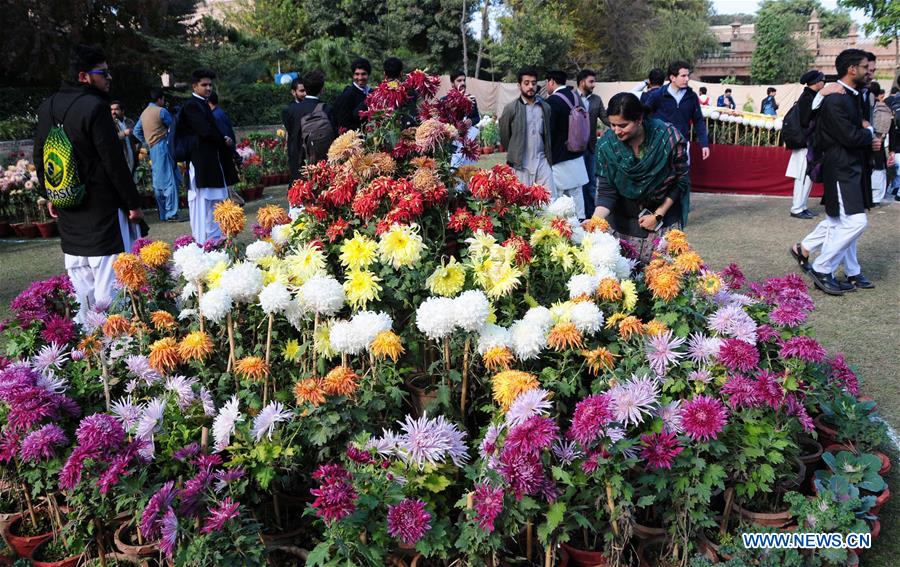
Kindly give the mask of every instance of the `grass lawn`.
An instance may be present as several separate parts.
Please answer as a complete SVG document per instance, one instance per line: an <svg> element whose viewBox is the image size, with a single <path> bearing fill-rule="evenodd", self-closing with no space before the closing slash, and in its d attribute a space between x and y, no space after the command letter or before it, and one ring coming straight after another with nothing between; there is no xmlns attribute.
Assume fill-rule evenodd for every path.
<svg viewBox="0 0 900 567"><path fill-rule="evenodd" d="M829 297L812 288L811 293L818 306L811 320L818 339L831 351L842 351L861 377L863 394L876 398L882 416L896 429L900 429L900 384L894 364L900 348L900 249L897 242L900 231L900 203L874 209L869 216L869 226L859 243L859 254L864 272L878 286L873 290L863 290L840 297ZM737 261L749 279L758 279L799 270L788 252L789 244L799 241L817 222L789 218L789 198L752 197L695 193L692 197L692 214L686 231L693 246L713 268L719 269ZM0 317L6 316L9 301L32 281L60 273L64 267L58 239L47 241L38 240L22 243L0 240ZM891 567L898 565L900 553L900 502L900 496L890 501L881 511L882 534L872 550L862 556L861 565ZM161 224L148 213L152 237L169 241L190 230L188 223ZM273 201L284 203L284 186L266 189L271 199L248 204L247 213L252 216L259 206ZM888 480L895 495L900 493L900 477L896 463ZM504 161L504 153L484 157L481 165L490 166ZM823 214L822 207L815 203L813 209ZM892 451L892 459L896 461L897 453Z"/></svg>

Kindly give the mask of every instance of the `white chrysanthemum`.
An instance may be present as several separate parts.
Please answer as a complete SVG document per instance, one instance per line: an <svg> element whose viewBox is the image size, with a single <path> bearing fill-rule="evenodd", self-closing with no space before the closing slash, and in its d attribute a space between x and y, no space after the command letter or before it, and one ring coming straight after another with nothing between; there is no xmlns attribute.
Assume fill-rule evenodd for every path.
<svg viewBox="0 0 900 567"><path fill-rule="evenodd" d="M571 308L574 304L569 301L564 302L558 302L553 304L550 309L551 317L552 315L553 324L570 322L571 316L570 318Z"/></svg>
<svg viewBox="0 0 900 567"><path fill-rule="evenodd" d="M199 305L200 313L204 318L219 324L232 308L233 304L231 296L222 288L217 288L207 292L203 295Z"/></svg>
<svg viewBox="0 0 900 567"><path fill-rule="evenodd" d="M605 266L595 268L595 275L598 279L598 281L608 278L617 279L616 273L611 269Z"/></svg>
<svg viewBox="0 0 900 567"><path fill-rule="evenodd" d="M533 325L541 330L542 333L547 331L551 327L553 326L553 316L550 310L543 306L536 306L528 310L522 320L524 322Z"/></svg>
<svg viewBox="0 0 900 567"><path fill-rule="evenodd" d="M517 358L523 361L532 359L538 357L543 349L546 347L546 330L526 320L518 320L510 327L510 331L513 342L513 350Z"/></svg>
<svg viewBox="0 0 900 567"><path fill-rule="evenodd" d="M584 295L593 296L599 283L599 279L595 276L587 274L576 274L571 277L567 285L570 299Z"/></svg>
<svg viewBox="0 0 900 567"><path fill-rule="evenodd" d="M174 251L172 258L178 272L188 281L197 281L203 279L214 264L209 262L208 255L195 243L191 243Z"/></svg>
<svg viewBox="0 0 900 567"><path fill-rule="evenodd" d="M425 300L419 307L416 312L416 327L429 338L433 340L439 340L449 335L454 329L455 325L454 304L454 300L449 298L441 297L433 297Z"/></svg>
<svg viewBox="0 0 900 567"><path fill-rule="evenodd" d="M576 206L573 198L567 195L564 195L559 197L547 206L544 212L546 216L567 218L575 215L576 210Z"/></svg>
<svg viewBox="0 0 900 567"><path fill-rule="evenodd" d="M455 325L466 331L475 332L479 331L484 327L490 314L490 303L484 292L480 290L470 290L464 292L453 300L453 309Z"/></svg>
<svg viewBox="0 0 900 567"><path fill-rule="evenodd" d="M568 218L568 221L572 230L572 235L570 238L575 245L580 245L583 241L587 233L583 228L577 218L573 216Z"/></svg>
<svg viewBox="0 0 900 567"><path fill-rule="evenodd" d="M288 242L292 233L292 229L290 224L281 224L272 227L270 235L272 242L277 245L282 246Z"/></svg>
<svg viewBox="0 0 900 567"><path fill-rule="evenodd" d="M342 284L331 276L315 275L308 280L300 287L298 296L306 307L309 310L320 315L331 316L343 307L346 297Z"/></svg>
<svg viewBox="0 0 900 567"><path fill-rule="evenodd" d="M274 246L269 242L261 240L257 240L246 247L246 258L253 262L257 262L261 259L275 254Z"/></svg>
<svg viewBox="0 0 900 567"><path fill-rule="evenodd" d="M292 221L296 221L304 211L304 206L299 206L297 207L291 207L288 211L288 216Z"/></svg>
<svg viewBox="0 0 900 567"><path fill-rule="evenodd" d="M477 344L477 352L482 355L492 348L497 347L504 347L511 348L513 343L512 336L509 329L493 324L488 323L481 330Z"/></svg>
<svg viewBox="0 0 900 567"><path fill-rule="evenodd" d="M365 340L365 344L369 345L380 332L391 330L393 322L391 316L385 312L361 311L354 315L351 321L356 328L359 335Z"/></svg>
<svg viewBox="0 0 900 567"><path fill-rule="evenodd" d="M193 282L189 281L184 286L180 295L180 299L183 301L187 301L191 298L195 296L197 292L197 287Z"/></svg>
<svg viewBox="0 0 900 567"><path fill-rule="evenodd" d="M602 329L604 318L602 313L595 303L589 302L580 302L572 306L569 312L571 322L575 324L576 328L582 333L588 336L592 335Z"/></svg>
<svg viewBox="0 0 900 567"><path fill-rule="evenodd" d="M598 268L605 268L609 270L615 270L618 260L621 257L619 241L613 236L607 233L599 232L593 232L585 235L583 246L587 251L589 260L591 264Z"/></svg>
<svg viewBox="0 0 900 567"><path fill-rule="evenodd" d="M293 415L291 411L286 409L280 402L273 401L263 408L254 419L250 434L258 444L265 437L270 441L274 432L274 428L277 423L290 420Z"/></svg>
<svg viewBox="0 0 900 567"><path fill-rule="evenodd" d="M213 428L214 448L215 452L219 452L225 449L230 445L231 435L233 434L236 424L245 420L239 410L239 402L237 396L232 396L230 400L223 405L213 422Z"/></svg>
<svg viewBox="0 0 900 567"><path fill-rule="evenodd" d="M309 311L300 299L299 297L294 297L289 303L285 310L284 314L290 324L297 330L301 330L302 323Z"/></svg>
<svg viewBox="0 0 900 567"><path fill-rule="evenodd" d="M334 322L329 333L329 342L332 349L342 354L354 355L363 351L369 343L364 338L359 331L358 327L354 325L352 321L346 321L343 320Z"/></svg>
<svg viewBox="0 0 900 567"><path fill-rule="evenodd" d="M178 316L178 320L181 321L188 319L197 315L198 311L196 310L198 309L189 308L183 309L179 312Z"/></svg>
<svg viewBox="0 0 900 567"><path fill-rule="evenodd" d="M616 263L615 270L616 275L620 280L629 278L637 263L637 260L627 258L623 256L619 256Z"/></svg>
<svg viewBox="0 0 900 567"><path fill-rule="evenodd" d="M267 314L277 314L282 312L287 309L291 301L291 296L290 292L285 285L279 282L274 282L265 286L259 294L259 303L263 310Z"/></svg>
<svg viewBox="0 0 900 567"><path fill-rule="evenodd" d="M248 303L254 301L259 294L263 286L263 281L264 277L262 271L254 264L247 262L241 262L225 270L220 279L220 287L226 291L232 298L236 302Z"/></svg>

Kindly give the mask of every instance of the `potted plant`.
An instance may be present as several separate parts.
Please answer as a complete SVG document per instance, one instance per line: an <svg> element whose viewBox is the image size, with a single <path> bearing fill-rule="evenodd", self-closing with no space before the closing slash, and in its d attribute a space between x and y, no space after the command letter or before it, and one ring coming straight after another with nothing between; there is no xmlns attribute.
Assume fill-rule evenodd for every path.
<svg viewBox="0 0 900 567"><path fill-rule="evenodd" d="M36 226L42 238L51 238L58 235L57 220L49 217L47 206L47 200L42 197L37 199L37 209L39 221Z"/></svg>
<svg viewBox="0 0 900 567"><path fill-rule="evenodd" d="M33 567L74 567L82 562L86 547L86 540L83 527L76 523L69 522L60 533L36 547L31 557Z"/></svg>
<svg viewBox="0 0 900 567"><path fill-rule="evenodd" d="M800 532L839 533L845 535L852 533L870 533L870 528L864 520L857 515L862 505L859 498L850 492L842 494L827 488L814 497L808 497L795 492L788 493L784 498L790 505L791 512L798 522ZM813 551L813 555L828 564L839 565L847 564L849 550L844 548L821 548ZM847 483L847 488L853 488Z"/></svg>
<svg viewBox="0 0 900 567"><path fill-rule="evenodd" d="M255 164L251 164L244 168L243 173L244 180L247 186L245 189L245 198L248 200L256 200L261 196L263 188L262 177L262 172L260 166Z"/></svg>
<svg viewBox="0 0 900 567"><path fill-rule="evenodd" d="M481 141L483 154L489 154L493 153L495 146L499 144L500 137L499 134L499 124L495 119L491 118L488 120L482 120L483 124L479 133L479 137Z"/></svg>
<svg viewBox="0 0 900 567"><path fill-rule="evenodd" d="M821 491L823 486L827 486L833 477L840 477L846 479L848 483L860 490L863 495L873 495L875 499L870 513L875 514L889 500L891 494L887 484L879 473L883 462L877 455L865 453L857 455L849 451L842 451L835 453L825 452L822 458L829 470L816 470L813 486L814 490Z"/></svg>

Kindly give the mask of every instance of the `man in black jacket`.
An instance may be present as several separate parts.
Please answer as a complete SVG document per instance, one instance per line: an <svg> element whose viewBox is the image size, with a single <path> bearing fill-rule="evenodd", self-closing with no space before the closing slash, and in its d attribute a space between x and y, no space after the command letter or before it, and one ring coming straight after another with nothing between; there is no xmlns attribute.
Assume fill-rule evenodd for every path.
<svg viewBox="0 0 900 567"><path fill-rule="evenodd" d="M813 184L807 173L807 146L793 149L785 175L794 179L794 185L792 205L790 211L790 217L801 219L813 219L816 215L807 208L808 198ZM800 125L807 136L811 137L810 125L815 111L811 107L816 95L824 86L824 74L818 70L809 70L799 80L805 87L796 104Z"/></svg>
<svg viewBox="0 0 900 567"><path fill-rule="evenodd" d="M593 93L596 81L596 73L590 69L583 69L576 75L577 88L583 104L587 110L591 127L588 142L588 147L584 154L585 165L589 182L582 187L585 211L592 213L595 208L596 178L596 149L598 120L608 126L609 122L603 102L600 96Z"/></svg>
<svg viewBox="0 0 900 567"><path fill-rule="evenodd" d="M331 109L327 104L320 100L319 96L324 87L325 77L322 71L316 69L303 77L306 94L302 101L288 107L285 111L285 126L289 143L289 152L297 151L295 168L293 153L288 153L291 157L291 181L297 178L303 165L312 164L327 158L328 148L335 137L336 128ZM290 146L294 140L295 147Z"/></svg>
<svg viewBox="0 0 900 567"><path fill-rule="evenodd" d="M118 254L131 248L132 241L139 236L136 223L142 223L143 217L136 188L124 156L114 123L109 110L111 77L104 53L96 47L75 46L70 64L69 77L58 92L43 102L38 111L38 122L33 155L41 190L45 187L44 143L52 127L60 123L73 146L79 176L85 187L85 199L74 208L58 209L48 203L49 214L57 219L66 269L75 289L81 309L76 319L81 321L92 305L108 303L115 296L112 264Z"/></svg>
<svg viewBox="0 0 900 567"><path fill-rule="evenodd" d="M583 107L580 98L571 87L566 86L566 74L561 71L548 71L546 75L548 96L546 100L550 108L551 158L555 188L550 195L553 200L565 195L571 197L575 203L576 215L579 219L585 219L585 206L582 187L589 182L582 152L572 152L567 147L569 132L569 116L575 107Z"/></svg>
<svg viewBox="0 0 900 567"><path fill-rule="evenodd" d="M371 64L366 58L359 58L352 62L351 69L353 80L351 84L347 86L334 102L334 114L335 122L339 130L358 130L361 126L361 121L358 112L365 100L370 90L368 82L371 71Z"/></svg>
<svg viewBox="0 0 900 567"><path fill-rule="evenodd" d="M212 94L213 82L216 76L212 70L201 68L192 73L192 95L183 105L177 129L177 136L189 136L192 141L189 160L190 187L188 193L191 229L194 240L203 245L210 238L221 237L221 230L213 218L213 210L218 203L228 198L228 185L237 184L238 178L232 155L234 140L220 132L208 103L208 98Z"/></svg>
<svg viewBox="0 0 900 567"><path fill-rule="evenodd" d="M290 120L292 110L300 104L306 96L306 90L302 77L297 77L292 80L291 86L292 102L282 110L282 120L287 138L287 147L289 163L290 179L291 183L295 180L302 164L302 144L299 137L292 135Z"/></svg>
<svg viewBox="0 0 900 567"><path fill-rule="evenodd" d="M836 60L836 68L843 94L825 97L821 104L816 124L816 145L824 154L822 163L825 192L823 198L829 227L820 253L808 270L817 288L831 295L842 295L849 288L870 288L875 287L861 272L857 257L857 242L867 226L866 210L872 206L872 195L864 178L867 174L866 162L869 148L879 151L881 142L875 137L871 126L863 120L860 91L867 81L868 61L866 52L856 49L843 50ZM835 279L834 272L842 262L848 283L843 284Z"/></svg>

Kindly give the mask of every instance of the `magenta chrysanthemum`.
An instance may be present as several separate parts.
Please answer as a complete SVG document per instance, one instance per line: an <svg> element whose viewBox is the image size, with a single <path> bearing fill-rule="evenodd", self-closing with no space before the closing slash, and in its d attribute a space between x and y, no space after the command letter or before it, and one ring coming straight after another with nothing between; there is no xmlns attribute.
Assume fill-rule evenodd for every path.
<svg viewBox="0 0 900 567"><path fill-rule="evenodd" d="M228 521L238 517L240 506L239 502L235 502L229 497L225 497L217 506L208 508L209 514L201 531L204 534L220 531Z"/></svg>
<svg viewBox="0 0 900 567"><path fill-rule="evenodd" d="M106 454L121 448L124 442L126 433L122 425L114 416L98 413L84 418L76 431L76 437L81 448L90 455L99 455Z"/></svg>
<svg viewBox="0 0 900 567"><path fill-rule="evenodd" d="M760 402L774 409L778 409L784 401L784 390L779 380L779 376L767 370L763 370L757 376L755 385L756 397Z"/></svg>
<svg viewBox="0 0 900 567"><path fill-rule="evenodd" d="M807 362L820 362L824 361L827 355L826 351L815 339L805 336L795 336L784 342L779 353L782 358L798 358Z"/></svg>
<svg viewBox="0 0 900 567"><path fill-rule="evenodd" d="M413 546L418 542L431 527L430 523L431 515L425 508L425 503L420 500L415 500L406 498L397 505L388 506L387 523L388 533L406 545Z"/></svg>
<svg viewBox="0 0 900 567"><path fill-rule="evenodd" d="M352 477L348 471L338 464L327 464L319 467L312 477L320 481L320 487L309 490L316 498L312 504L318 516L328 523L342 519L352 514L356 507L357 494L351 482Z"/></svg>
<svg viewBox="0 0 900 567"><path fill-rule="evenodd" d="M756 368L759 362L759 353L755 345L736 339L725 339L720 348L718 356L720 362L727 368L734 371L743 372L747 372Z"/></svg>
<svg viewBox="0 0 900 567"><path fill-rule="evenodd" d="M725 426L727 414L727 410L724 404L719 400L707 395L703 395L694 397L682 405L682 423L686 434L695 440L707 441L716 438L718 434Z"/></svg>
<svg viewBox="0 0 900 567"><path fill-rule="evenodd" d="M739 266L736 263L732 263L719 273L720 274L728 287L732 290L740 289L746 283L746 279Z"/></svg>
<svg viewBox="0 0 900 567"><path fill-rule="evenodd" d="M740 374L735 374L728 377L727 382L721 387L721 392L728 397L728 405L733 408L750 408L757 407L760 401L758 397L757 386L756 382Z"/></svg>
<svg viewBox="0 0 900 567"><path fill-rule="evenodd" d="M504 480L509 486L517 500L521 500L526 495L532 495L538 493L544 484L544 471L538 454L520 450L506 448L501 452L500 461L500 472Z"/></svg>
<svg viewBox="0 0 900 567"><path fill-rule="evenodd" d="M838 354L829 362L831 369L831 380L838 382L845 391L855 396L858 396L858 379L855 373L850 368L842 354Z"/></svg>
<svg viewBox="0 0 900 567"><path fill-rule="evenodd" d="M807 312L791 304L787 304L778 306L772 310L769 316L772 323L782 327L796 327L805 322L808 316Z"/></svg>
<svg viewBox="0 0 900 567"><path fill-rule="evenodd" d="M29 434L22 442L19 451L19 456L22 461L29 462L37 462L43 460L49 460L53 458L55 453L54 447L64 445L68 443L68 439L63 430L58 426L54 424L48 424Z"/></svg>
<svg viewBox="0 0 900 567"><path fill-rule="evenodd" d="M44 330L42 331L41 335L45 342L50 343L55 343L61 345L65 345L72 341L75 336L75 329L74 322L69 318L62 315L54 314L49 317L46 321Z"/></svg>
<svg viewBox="0 0 900 567"><path fill-rule="evenodd" d="M771 342L781 337L780 336L779 332L769 325L760 325L757 329L757 333L758 341L765 343Z"/></svg>
<svg viewBox="0 0 900 567"><path fill-rule="evenodd" d="M582 400L576 405L569 434L572 438L584 447L588 447L602 434L603 428L613 420L613 412L611 408L609 394L594 394Z"/></svg>
<svg viewBox="0 0 900 567"><path fill-rule="evenodd" d="M553 420L545 416L533 416L509 431L505 441L505 446L533 453L538 453L542 450L549 448L557 437L559 432L558 426Z"/></svg>
<svg viewBox="0 0 900 567"><path fill-rule="evenodd" d="M652 470L663 469L670 469L675 458L684 448L679 445L677 437L674 433L666 432L658 432L660 433L645 434L640 437L643 445L641 449L641 457L647 461L647 467Z"/></svg>
<svg viewBox="0 0 900 567"><path fill-rule="evenodd" d="M173 509L169 508L166 512L161 521L161 528L160 551L167 557L171 559L173 555L178 533L178 519Z"/></svg>
<svg viewBox="0 0 900 567"><path fill-rule="evenodd" d="M141 534L147 541L154 541L160 537L160 522L163 515L170 510L176 496L174 481L169 481L162 486L149 500L141 516L140 528Z"/></svg>
<svg viewBox="0 0 900 567"><path fill-rule="evenodd" d="M493 487L489 484L485 482L476 485L472 503L476 513L476 518L481 529L488 533L494 532L494 522L503 509L504 490L500 487Z"/></svg>

